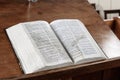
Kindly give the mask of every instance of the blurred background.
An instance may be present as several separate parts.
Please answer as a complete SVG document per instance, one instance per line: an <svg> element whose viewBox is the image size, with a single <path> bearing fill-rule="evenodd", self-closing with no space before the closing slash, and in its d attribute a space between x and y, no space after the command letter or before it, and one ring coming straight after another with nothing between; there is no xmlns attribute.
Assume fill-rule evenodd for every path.
<svg viewBox="0 0 120 80"><path fill-rule="evenodd" d="M95 8L103 19L113 19L111 18L116 17L120 16L120 0L88 0L89 2L95 6Z"/></svg>

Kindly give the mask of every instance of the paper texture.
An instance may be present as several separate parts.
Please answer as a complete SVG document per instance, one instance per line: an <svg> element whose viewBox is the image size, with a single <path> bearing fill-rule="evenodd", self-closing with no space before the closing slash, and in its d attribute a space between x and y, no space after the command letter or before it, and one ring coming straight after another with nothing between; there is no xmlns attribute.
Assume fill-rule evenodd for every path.
<svg viewBox="0 0 120 80"><path fill-rule="evenodd" d="M96 43L83 24L79 20L73 19L62 19L64 20L59 20L53 21L50 25L45 21L37 21L21 23L11 27L7 29L6 30L9 38L15 51L18 58L24 71L26 74L40 71L50 69L66 66L71 65L73 65L73 62L76 64L93 61L105 59L105 57L102 51ZM64 48L65 46L65 50ZM67 53L66 51L67 49Z"/></svg>
<svg viewBox="0 0 120 80"><path fill-rule="evenodd" d="M46 66L44 64L35 50L35 49L31 42L29 38L22 27L22 25L20 24L16 25L11 27L6 30L9 38L15 51L16 55L18 58L23 69L24 73L29 74L27 73L32 73L38 71L40 67L41 69Z"/></svg>
<svg viewBox="0 0 120 80"><path fill-rule="evenodd" d="M55 65L62 64L69 62L72 62L68 55L61 44L60 43L56 36L52 30L47 22L43 21L35 21L33 22L23 23L24 27L24 28L26 32L29 36L32 42L37 49L38 51L38 55L43 56L45 63L46 66L51 66Z"/></svg>
<svg viewBox="0 0 120 80"><path fill-rule="evenodd" d="M64 45L66 49L67 49L74 61L75 62L77 62L81 60L81 59L90 58L99 57L103 57L103 58L106 56L103 56L103 53L93 39L85 27L79 20L73 19L61 19L63 20L58 20L54 21L50 24L60 39L61 41Z"/></svg>
<svg viewBox="0 0 120 80"><path fill-rule="evenodd" d="M47 22L43 21L32 21L34 22L29 22L21 23L17 25L11 27L6 30L12 44L12 46L13 46L17 56L19 58L21 65L23 69L26 74L31 73L48 69L64 66L72 64L72 60L71 60L61 44L52 30Z"/></svg>

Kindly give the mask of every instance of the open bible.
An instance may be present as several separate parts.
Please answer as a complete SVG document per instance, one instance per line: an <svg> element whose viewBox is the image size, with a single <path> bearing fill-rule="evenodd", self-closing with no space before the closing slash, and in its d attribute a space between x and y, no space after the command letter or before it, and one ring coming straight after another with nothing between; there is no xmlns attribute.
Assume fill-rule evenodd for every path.
<svg viewBox="0 0 120 80"><path fill-rule="evenodd" d="M51 69L56 68L78 64L89 62L106 59L106 57L102 50L100 48L90 34L84 25L80 20L74 19L60 19L54 21L49 24L48 22L44 21L36 21L20 23L11 27L9 27L6 31L9 38L16 54L19 60L23 70L25 74L41 71Z"/></svg>

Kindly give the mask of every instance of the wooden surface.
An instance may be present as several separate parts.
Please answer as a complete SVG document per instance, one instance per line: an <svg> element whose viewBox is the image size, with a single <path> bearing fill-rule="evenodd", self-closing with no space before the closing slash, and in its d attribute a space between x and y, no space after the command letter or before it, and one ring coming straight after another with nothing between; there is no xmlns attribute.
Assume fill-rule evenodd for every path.
<svg viewBox="0 0 120 80"><path fill-rule="evenodd" d="M13 78L17 79L30 78L38 79L38 78L42 80L46 79L47 80L61 78L63 77L63 80L65 80L64 76L65 77L73 77L79 75L81 75L97 71L113 68L118 67L120 67L120 58L113 58L119 56L120 54L120 46L118 38L115 36L109 27L105 25L103 21L93 8L87 1L88 0L40 0L36 3L32 3L31 5L28 5L27 0L0 0L0 78L7 78L11 79ZM19 63L16 57L9 41L5 32L5 29L9 27L18 23L23 22L37 20L45 20L49 22L50 22L56 19L60 19L62 18L76 18L81 20L85 25L94 38L102 49L109 57L113 57L112 59L108 59L108 60L91 63L78 65L67 67L45 71L40 72L28 75L24 75L22 72L18 63Z"/></svg>
<svg viewBox="0 0 120 80"><path fill-rule="evenodd" d="M104 21L112 30L118 38L120 41L120 18L116 17L114 17L114 18L109 20L108 18L108 20L104 20Z"/></svg>
<svg viewBox="0 0 120 80"><path fill-rule="evenodd" d="M120 41L120 18L116 17L114 17L115 26L114 24L115 27L114 32L117 36L119 39Z"/></svg>
<svg viewBox="0 0 120 80"><path fill-rule="evenodd" d="M111 20L107 19L103 21L106 23L105 24L109 26L113 31L114 29L115 22L114 19L109 19Z"/></svg>

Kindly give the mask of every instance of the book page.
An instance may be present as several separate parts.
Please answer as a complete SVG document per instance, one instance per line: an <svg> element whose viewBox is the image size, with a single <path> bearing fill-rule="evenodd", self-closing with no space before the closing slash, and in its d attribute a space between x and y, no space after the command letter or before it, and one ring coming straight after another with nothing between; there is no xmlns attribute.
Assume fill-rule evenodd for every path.
<svg viewBox="0 0 120 80"><path fill-rule="evenodd" d="M36 72L40 69L44 68L45 66L42 59L40 57L37 53L28 36L25 32L21 24L20 24L13 26L7 29L6 30L9 38L13 47L17 57L18 57L20 64L20 65L22 68L25 74L29 74L30 73Z"/></svg>
<svg viewBox="0 0 120 80"><path fill-rule="evenodd" d="M36 48L37 52L38 50L38 55L42 56L44 60L45 65L48 66L56 66L61 65L61 66L69 64L73 63L72 62L68 55L59 41L56 36L47 22L43 21L36 21L32 22L25 23L21 24L23 25L26 32L29 36L29 37L31 40L33 44Z"/></svg>
<svg viewBox="0 0 120 80"><path fill-rule="evenodd" d="M79 62L80 60L87 59L85 60L89 59L88 60L91 58L95 58L97 57L101 59L105 59L104 53L102 51L96 43L85 27L79 20L75 19L60 19L62 20L58 20L54 21L50 24L53 29L63 44L73 59L75 63Z"/></svg>

